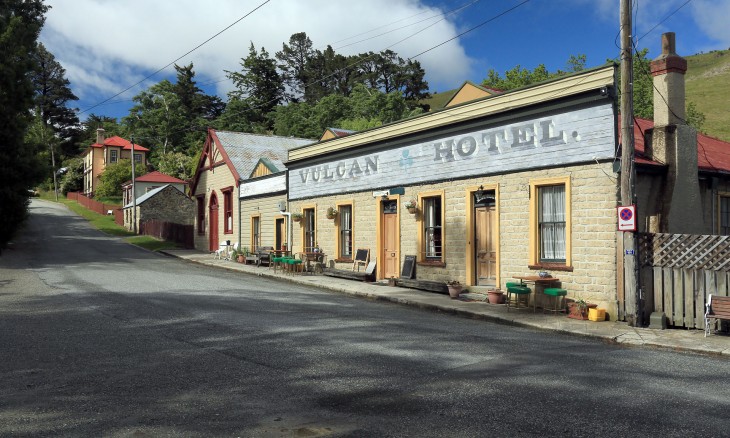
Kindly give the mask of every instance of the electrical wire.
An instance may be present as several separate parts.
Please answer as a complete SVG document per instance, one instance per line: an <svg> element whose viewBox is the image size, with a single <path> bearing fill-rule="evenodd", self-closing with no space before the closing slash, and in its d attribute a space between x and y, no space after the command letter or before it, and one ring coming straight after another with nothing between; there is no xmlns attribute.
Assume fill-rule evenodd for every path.
<svg viewBox="0 0 730 438"><path fill-rule="evenodd" d="M126 92L159 73L172 65L176 62L195 51L220 35L225 32L238 23L252 14L272 0L266 0L252 10L229 25L189 51L152 73L136 83L128 87L103 101L81 111L78 114L82 114L91 110Z"/></svg>

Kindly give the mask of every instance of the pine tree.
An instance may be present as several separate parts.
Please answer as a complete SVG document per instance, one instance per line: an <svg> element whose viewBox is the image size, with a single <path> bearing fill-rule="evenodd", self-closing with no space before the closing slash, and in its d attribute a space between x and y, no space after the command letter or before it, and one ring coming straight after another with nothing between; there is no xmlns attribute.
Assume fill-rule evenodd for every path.
<svg viewBox="0 0 730 438"><path fill-rule="evenodd" d="M24 141L33 104L34 89L30 76L35 68L34 63L38 36L45 19L44 15L48 8L39 0L5 0L0 11L0 58L3 62L0 66L0 123L0 249L4 248L28 215L29 190L42 179L36 157L37 150L25 146Z"/></svg>

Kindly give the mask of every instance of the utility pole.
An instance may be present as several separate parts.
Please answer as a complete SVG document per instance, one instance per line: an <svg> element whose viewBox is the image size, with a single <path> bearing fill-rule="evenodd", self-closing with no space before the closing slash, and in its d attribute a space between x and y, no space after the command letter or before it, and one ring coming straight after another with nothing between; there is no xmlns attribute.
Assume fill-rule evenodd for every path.
<svg viewBox="0 0 730 438"><path fill-rule="evenodd" d="M135 179L135 147L133 135L130 135L131 147L131 154L132 182L132 230L134 234L137 234L136 213L136 202Z"/></svg>
<svg viewBox="0 0 730 438"><path fill-rule="evenodd" d="M636 205L635 185L636 181L633 111L633 70L632 13L630 0L621 0L620 8L621 34L621 103L620 101L622 146L620 187L621 193L621 206L627 206ZM639 265L635 231L624 231L622 235L625 250L624 255L625 301L627 322L632 326L641 326L641 301L638 277Z"/></svg>

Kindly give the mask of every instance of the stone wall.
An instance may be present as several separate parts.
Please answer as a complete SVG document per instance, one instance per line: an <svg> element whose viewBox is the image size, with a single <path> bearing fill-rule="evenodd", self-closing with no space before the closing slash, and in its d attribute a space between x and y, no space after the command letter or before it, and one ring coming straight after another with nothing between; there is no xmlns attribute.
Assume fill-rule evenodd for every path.
<svg viewBox="0 0 730 438"><path fill-rule="evenodd" d="M157 220L186 225L190 225L194 224L195 216L195 202L177 189L170 186L148 199L138 207L138 223L149 220Z"/></svg>
<svg viewBox="0 0 730 438"><path fill-rule="evenodd" d="M616 315L616 207L618 203L617 177L612 171L611 162L491 176L450 182L407 186L404 195L391 195L389 199L399 199L400 247L401 267L405 256L419 253L417 238L420 222L403 207L406 201L417 197L419 193L443 190L445 215L444 238L445 266L416 266L417 279L440 281L457 279L466 284L473 284L472 280L466 278L468 232L467 227L467 189L481 185L498 187L499 234L500 238L498 280L501 287L516 275L536 275L537 271L528 267L530 258L530 180L569 177L571 193L572 270L551 272L569 292L569 297L581 297L605 307L611 314ZM292 212L301 212L303 208L316 208L317 241L326 254L336 254L335 221L326 218L327 208L350 200L353 204L354 229L354 248L370 248L372 260L377 256L378 197L374 199L371 191L293 202L289 205ZM295 224L294 247L301 249L303 238L303 225ZM341 264L336 267L345 268L352 265Z"/></svg>

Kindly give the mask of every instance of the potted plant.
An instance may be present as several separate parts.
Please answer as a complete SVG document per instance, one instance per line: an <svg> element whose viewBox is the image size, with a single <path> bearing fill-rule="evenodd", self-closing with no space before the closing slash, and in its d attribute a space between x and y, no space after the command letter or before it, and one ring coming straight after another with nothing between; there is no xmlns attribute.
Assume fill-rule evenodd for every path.
<svg viewBox="0 0 730 438"><path fill-rule="evenodd" d="M303 215L300 213L293 213L291 216L292 220L295 222L299 222L303 219Z"/></svg>
<svg viewBox="0 0 730 438"><path fill-rule="evenodd" d="M413 199L410 200L405 203L405 207L408 211L411 214L415 214L417 210L417 202Z"/></svg>
<svg viewBox="0 0 730 438"><path fill-rule="evenodd" d="M337 215L338 211L334 208L332 207L328 207L327 211L326 216L328 219L335 219Z"/></svg>
<svg viewBox="0 0 730 438"><path fill-rule="evenodd" d="M245 255L244 251L237 251L236 258L239 263L244 263L245 261Z"/></svg>
<svg viewBox="0 0 730 438"><path fill-rule="evenodd" d="M462 291L462 284L457 280L452 280L447 282L448 292L449 290L449 295L452 299L456 299Z"/></svg>
<svg viewBox="0 0 730 438"><path fill-rule="evenodd" d="M488 299L490 304L503 304L504 302L504 293L499 289L493 289L488 291Z"/></svg>
<svg viewBox="0 0 730 438"><path fill-rule="evenodd" d="M568 317L573 319L584 320L588 320L588 308L596 308L598 304L587 303L584 299L580 298L568 303L569 312Z"/></svg>

